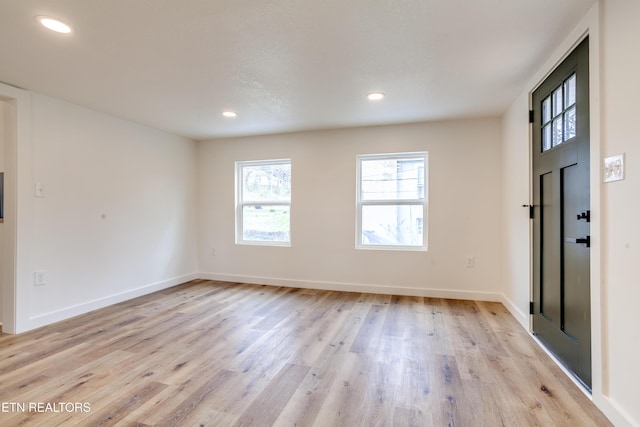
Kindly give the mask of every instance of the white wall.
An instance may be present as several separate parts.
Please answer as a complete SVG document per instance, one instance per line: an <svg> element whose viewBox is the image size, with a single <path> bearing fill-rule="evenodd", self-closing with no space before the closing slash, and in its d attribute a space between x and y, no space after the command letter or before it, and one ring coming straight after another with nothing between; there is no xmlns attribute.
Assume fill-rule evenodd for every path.
<svg viewBox="0 0 640 427"><path fill-rule="evenodd" d="M198 143L200 233L199 260L201 275L208 278L320 288L499 300L501 255L500 224L500 122L496 119L480 119L312 132L218 140ZM429 251L420 252L355 250L355 177L356 155L405 151L429 151ZM291 248L238 245L234 244L234 161L292 158L292 207L291 222L292 244ZM468 254L476 257L476 268L465 268L465 258ZM216 248L216 256L211 255L211 248Z"/></svg>
<svg viewBox="0 0 640 427"><path fill-rule="evenodd" d="M640 353L640 311L637 306L640 299L640 284L638 280L638 262L640 258L640 224L638 220L640 205L640 136L638 125L640 90L640 56L636 54L640 37L640 3L636 0L608 0L602 2L603 61L602 66L602 153L603 157L626 152L626 180L608 184L602 186L603 206L602 216L603 232L603 331L606 338L604 342L604 361L608 375L604 385L604 393L608 394L613 404L629 415L636 425L640 425L640 401L636 387L640 382L640 365L638 361Z"/></svg>
<svg viewBox="0 0 640 427"><path fill-rule="evenodd" d="M20 243L30 249L23 260L26 272L18 282L18 330L26 330L129 298L189 280L197 276L197 259L195 142L171 135L37 94L32 94L31 139L32 180L27 187L27 200L19 206L19 219L31 224L31 229L19 235ZM33 271L45 271L46 285L36 287L33 282ZM34 197L34 183L43 183L45 198Z"/></svg>
<svg viewBox="0 0 640 427"><path fill-rule="evenodd" d="M640 226L638 219L640 184L640 148L637 125L640 109L636 101L640 95L640 85L637 78L640 72L640 57L634 54L640 35L640 3L635 0L607 0L599 3L572 32L542 68L533 76L530 82L503 117L503 210L505 221L504 254L513 254L503 266L503 291L507 304L527 328L529 324L519 315L526 312L529 299L529 265L521 260L529 258L529 223L522 220L522 214L517 208L529 194L529 135L526 117L529 95L536 85L586 32L590 38L591 109L592 273L592 321L593 401L618 426L640 426L640 409L636 387L640 380L640 366L637 362L640 351L640 312L637 308L640 292L637 279L640 256ZM620 153L627 153L627 176L623 182L601 184L601 158Z"/></svg>

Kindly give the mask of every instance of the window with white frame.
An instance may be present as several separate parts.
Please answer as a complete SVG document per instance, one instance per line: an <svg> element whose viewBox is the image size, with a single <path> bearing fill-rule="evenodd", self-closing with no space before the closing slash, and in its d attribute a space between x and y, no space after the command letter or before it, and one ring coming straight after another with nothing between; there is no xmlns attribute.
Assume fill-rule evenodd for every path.
<svg viewBox="0 0 640 427"><path fill-rule="evenodd" d="M427 250L427 186L428 152L414 152L412 153L401 153L366 155L357 155L357 194L356 247L362 249L384 249Z"/></svg>
<svg viewBox="0 0 640 427"><path fill-rule="evenodd" d="M236 243L289 246L291 241L290 234L291 184L291 159L286 159L275 160L236 162Z"/></svg>

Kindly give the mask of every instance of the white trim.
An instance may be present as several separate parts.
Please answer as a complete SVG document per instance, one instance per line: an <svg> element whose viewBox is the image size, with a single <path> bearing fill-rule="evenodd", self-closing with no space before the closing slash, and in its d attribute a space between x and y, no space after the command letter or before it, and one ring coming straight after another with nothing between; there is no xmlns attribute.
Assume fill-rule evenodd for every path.
<svg viewBox="0 0 640 427"><path fill-rule="evenodd" d="M191 273L166 280L148 284L137 288L85 302L79 304L29 318L27 327L22 332L63 320L82 314L145 295L197 279L198 273Z"/></svg>
<svg viewBox="0 0 640 427"><path fill-rule="evenodd" d="M510 313L520 324L528 333L530 329L529 324L529 320L530 316L524 312L515 304L508 298L502 293L500 301L507 309Z"/></svg>
<svg viewBox="0 0 640 427"><path fill-rule="evenodd" d="M2 264L3 277L2 294L2 310L3 333L21 333L23 320L28 310L27 286L32 283L33 271L29 262L29 255L31 248L31 235L33 230L32 201L31 195L32 181L32 93L0 82L0 99L10 102L15 110L15 127L12 131L13 138L5 146L5 197L4 228L5 243Z"/></svg>
<svg viewBox="0 0 640 427"><path fill-rule="evenodd" d="M619 427L639 427L640 425L634 422L632 416L622 407L615 401L610 399L608 396L600 396L596 401L596 397L594 396L593 400L596 405L605 415L614 426Z"/></svg>
<svg viewBox="0 0 640 427"><path fill-rule="evenodd" d="M317 281L277 278L260 276L251 276L206 272L200 272L198 279L213 280L228 282L276 286L346 292L369 293L377 294L411 296L450 299L501 302L501 295L497 293L485 292L476 292L444 289L426 288L418 288L398 286L386 286L356 283L332 282Z"/></svg>

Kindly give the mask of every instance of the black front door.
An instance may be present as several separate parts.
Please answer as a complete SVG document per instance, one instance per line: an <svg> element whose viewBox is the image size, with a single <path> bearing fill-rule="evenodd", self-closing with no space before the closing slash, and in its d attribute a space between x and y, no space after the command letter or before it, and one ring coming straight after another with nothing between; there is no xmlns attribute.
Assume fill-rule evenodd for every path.
<svg viewBox="0 0 640 427"><path fill-rule="evenodd" d="M546 346L590 389L591 385L590 271L590 219L589 154L589 90L588 39L586 39L561 63L533 94L533 142L532 146L533 174L533 331Z"/></svg>

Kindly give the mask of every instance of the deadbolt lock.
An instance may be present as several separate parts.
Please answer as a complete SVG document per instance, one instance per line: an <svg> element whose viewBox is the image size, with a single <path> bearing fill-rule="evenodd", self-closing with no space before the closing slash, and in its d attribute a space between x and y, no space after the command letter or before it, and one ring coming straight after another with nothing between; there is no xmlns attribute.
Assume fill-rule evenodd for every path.
<svg viewBox="0 0 640 427"><path fill-rule="evenodd" d="M581 213L577 215L577 220L580 220L585 219L588 224L590 221L590 210L586 210L586 211Z"/></svg>

